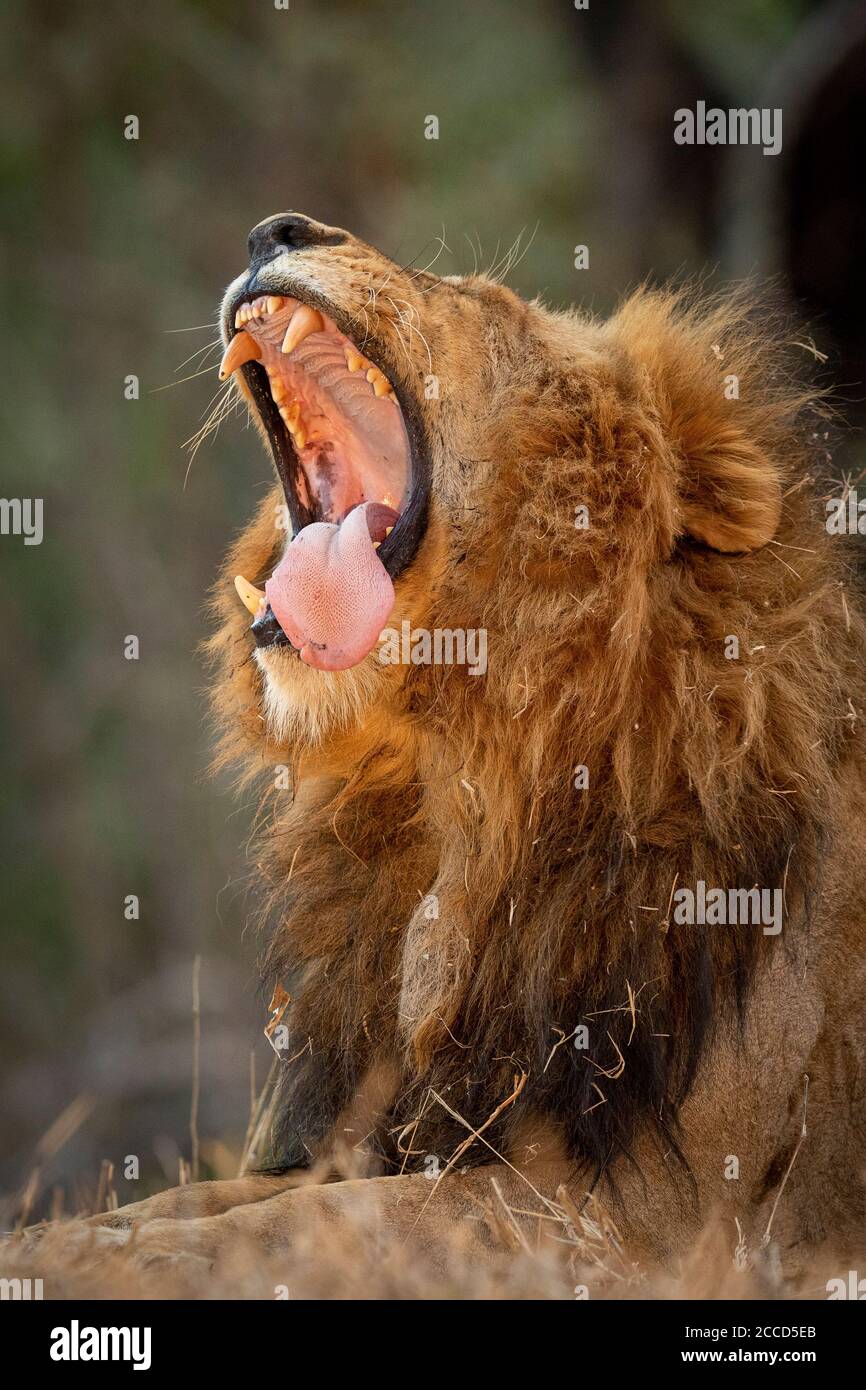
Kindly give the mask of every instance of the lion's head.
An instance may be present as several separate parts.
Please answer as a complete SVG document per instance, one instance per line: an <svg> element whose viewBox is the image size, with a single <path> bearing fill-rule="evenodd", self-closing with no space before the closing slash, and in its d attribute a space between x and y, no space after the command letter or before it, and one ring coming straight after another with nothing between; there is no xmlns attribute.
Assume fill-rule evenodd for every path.
<svg viewBox="0 0 866 1390"><path fill-rule="evenodd" d="M231 552L218 599L219 707L230 751L251 750L250 769L290 765L294 786L269 785L270 848L264 858L278 919L268 971L300 982L293 1018L290 1124L306 1146L320 1142L371 1066L385 1058L400 1079L383 1111L381 1150L418 1155L452 1122L428 1097L447 1094L468 1121L482 1123L524 1072L523 1110L557 1118L569 1150L602 1166L645 1119L669 1128L717 1018L742 1002L766 942L752 929L716 935L672 930L670 906L676 883L784 886L791 934L804 920L852 710L862 702L862 634L844 563L823 529L811 486L826 459L814 392L799 386L780 330L743 295L721 298L639 291L607 322L525 301L484 276L444 277L394 263L347 232L289 213L264 220L250 234L250 264L227 290L222 311L225 360L273 457L280 483ZM588 1019L605 1019L586 1054L558 1044ZM230 585L236 575L252 626Z"/></svg>
<svg viewBox="0 0 866 1390"><path fill-rule="evenodd" d="M342 230L289 213L266 219L250 233L250 266L230 286L223 301L224 375L233 373L273 457L281 486L264 506L258 546L238 587L254 617L252 629L268 713L276 732L316 738L389 697L411 661L416 629L435 633L435 618L453 633L472 585L493 586L516 578L543 596L558 588L576 592L581 604L614 564L607 520L619 515L618 538L653 561L670 557L676 540L688 534L722 551L749 552L772 538L779 518L781 489L774 463L741 428L724 400L718 362L691 363L695 395L702 374L713 373L702 418L695 419L693 402L668 401L670 365L653 359L659 345L640 341L640 324L621 331L527 302L483 276L445 278L396 264ZM594 466L575 481L550 465L565 445L592 451ZM386 627L400 635L399 647L382 649L380 633ZM600 424L611 437L591 439ZM636 426L635 411L653 411Z"/></svg>
<svg viewBox="0 0 866 1390"><path fill-rule="evenodd" d="M449 568L466 562L459 549L473 546L500 462L488 452L494 423L519 425L520 399L528 385L527 359L543 350L526 342L545 327L543 319L504 287L482 279L451 280L393 262L344 231L290 213L267 219L250 233L250 267L229 287L223 303L224 373L233 371L276 465L280 486L262 509L255 551L237 555L248 584L239 586L255 619L252 628L269 719L275 732L308 741L353 722L372 704L385 705L405 678L406 666L382 653L379 634L387 626L403 636L403 624L428 629L436 596L446 593Z"/></svg>

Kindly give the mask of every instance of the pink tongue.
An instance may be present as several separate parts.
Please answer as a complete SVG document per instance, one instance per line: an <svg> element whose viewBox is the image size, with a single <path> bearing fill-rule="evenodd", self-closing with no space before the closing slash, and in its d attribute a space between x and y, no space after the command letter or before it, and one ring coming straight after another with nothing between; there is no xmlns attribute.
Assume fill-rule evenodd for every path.
<svg viewBox="0 0 866 1390"><path fill-rule="evenodd" d="M384 539L386 529L396 523L398 514L382 503L368 502L355 507L340 524L312 523L298 533L265 586L266 596L284 632L307 664L320 670L343 670L358 664L373 648L395 601L391 578L379 560L373 542Z"/></svg>

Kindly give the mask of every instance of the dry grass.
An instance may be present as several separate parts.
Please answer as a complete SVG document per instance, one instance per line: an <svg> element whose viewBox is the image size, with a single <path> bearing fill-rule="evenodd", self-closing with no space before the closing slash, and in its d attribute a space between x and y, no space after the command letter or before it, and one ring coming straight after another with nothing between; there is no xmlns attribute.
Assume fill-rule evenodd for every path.
<svg viewBox="0 0 866 1390"><path fill-rule="evenodd" d="M750 1249L737 1223L721 1215L709 1221L686 1256L668 1268L646 1266L629 1257L612 1216L594 1195L579 1207L564 1187L540 1206L528 1181L526 1209L509 1205L492 1173L487 1196L472 1220L484 1226L488 1253L480 1263L476 1234L465 1221L441 1232L435 1251L422 1252L387 1229L372 1201L358 1204L350 1219L335 1226L314 1216L294 1234L290 1250L271 1254L249 1240L237 1239L212 1265L195 1255L139 1259L134 1236L128 1246L106 1248L84 1217L118 1207L111 1163L104 1162L89 1198L78 1198L72 1218L59 1219L64 1210L56 1188L49 1222L27 1227L42 1197L39 1163L55 1156L91 1112L81 1099L67 1108L40 1142L33 1171L19 1194L3 1204L15 1232L0 1242L0 1278L42 1279L45 1299L120 1299L511 1300L656 1300L825 1299L827 1280L845 1272L851 1259L818 1258L796 1275L783 1276L769 1229L759 1247ZM215 1176L227 1178L254 1168L265 1148L273 1113L275 1071L273 1067L259 1092L252 1068L249 1124L240 1155L219 1144L203 1143L200 1148ZM195 1084L189 1120L194 1151L198 1149ZM180 1184L190 1181L192 1164L181 1159ZM448 1168L430 1185L432 1202ZM343 1177L361 1177L361 1169L347 1168ZM455 1163L471 1139L455 1153ZM860 1265L866 1266L866 1241Z"/></svg>
<svg viewBox="0 0 866 1390"><path fill-rule="evenodd" d="M773 1246L749 1252L728 1219L710 1222L685 1258L668 1270L646 1268L628 1258L614 1223L594 1199L579 1212L564 1189L542 1218L508 1207L492 1178L489 1199L476 1218L487 1226L492 1248L482 1264L470 1251L465 1223L445 1233L435 1253L424 1254L386 1232L373 1206L361 1207L339 1227L314 1221L297 1232L291 1249L275 1255L241 1239L227 1248L213 1266L193 1254L165 1257L144 1264L136 1257L135 1240L122 1249L103 1249L96 1231L78 1221L54 1222L37 1237L21 1232L0 1246L0 1277L42 1278L45 1299L163 1299L470 1300L795 1299L826 1298L826 1280L840 1273L838 1261L818 1262L795 1280L783 1279Z"/></svg>

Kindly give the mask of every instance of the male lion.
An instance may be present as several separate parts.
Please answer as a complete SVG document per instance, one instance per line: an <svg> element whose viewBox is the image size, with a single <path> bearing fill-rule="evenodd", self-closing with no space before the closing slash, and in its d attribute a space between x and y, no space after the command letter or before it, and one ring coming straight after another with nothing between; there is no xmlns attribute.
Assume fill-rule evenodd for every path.
<svg viewBox="0 0 866 1390"><path fill-rule="evenodd" d="M445 277L396 265L345 231L290 213L265 219L250 234L250 265L229 287L222 306L223 360L273 457L279 482L231 551L218 595L216 708L225 731L224 755L266 776L262 861L274 929L265 965L281 1059L272 1169L227 1182L193 1185L95 1219L121 1230L135 1223L139 1252L213 1255L240 1233L279 1248L313 1211L331 1221L371 1197L384 1226L430 1247L450 1220L480 1216L493 1193L527 1222L564 1188L578 1207L592 1190L636 1257L671 1260L714 1211L752 1250L771 1237L790 1266L823 1246L838 1252L863 1235L866 895L859 870L866 813L863 743L865 656L863 611L845 540L829 535L813 483L828 470L825 416L788 361L804 353L746 298L636 292L607 323L525 302L485 276ZM304 1168L344 1175L349 1151L367 1176L304 1183ZM483 1219L467 1228L481 1253L494 1239Z"/></svg>

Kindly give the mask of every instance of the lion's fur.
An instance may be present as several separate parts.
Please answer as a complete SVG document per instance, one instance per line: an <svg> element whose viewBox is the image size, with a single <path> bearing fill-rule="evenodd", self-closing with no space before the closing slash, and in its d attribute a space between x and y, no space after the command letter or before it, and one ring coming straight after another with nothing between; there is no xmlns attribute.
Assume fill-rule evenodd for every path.
<svg viewBox="0 0 866 1390"><path fill-rule="evenodd" d="M379 360L419 398L434 464L429 528L415 561L398 581L393 625L487 629L489 666L482 678L456 666L379 667L374 653L357 671L322 675L280 651L257 662L230 580L237 571L260 583L275 562L274 493L233 547L217 592L215 710L224 734L221 756L263 783L257 837L271 932L264 973L292 992L291 1037L282 1070L278 1160L294 1164L333 1146L353 1097L372 1072L389 1077L364 1143L385 1174L419 1168L429 1153L448 1160L471 1126L483 1126L525 1074L523 1092L485 1131L485 1141L501 1154L553 1132L572 1164L597 1177L654 1131L685 1173L693 1160L678 1114L718 1037L736 1049L751 992L774 954L794 962L809 951L848 786L861 787L865 659L862 606L844 542L826 535L815 484L831 474L820 394L803 382L803 354L778 318L740 296L637 291L607 323L526 303L480 276L459 282L399 269L357 241L295 253L292 273L362 317L365 287L389 280L366 323ZM784 886L786 917L780 938L754 928L674 927L669 913L675 885ZM810 959L822 1010L832 1015L834 981L865 953L862 903L858 919L838 923L848 955ZM778 1066L782 1041L768 1036L759 1053L768 1069ZM477 1140L460 1163L485 1163L492 1151ZM422 398L425 373L439 376L439 400ZM579 1023L591 1029L586 1053L569 1042ZM291 767L292 791L274 785L277 766ZM589 790L573 787L578 765L589 768ZM739 637L740 659L725 659L728 635ZM579 505L588 507L589 529L574 525ZM731 373L739 379L739 399L724 394Z"/></svg>

